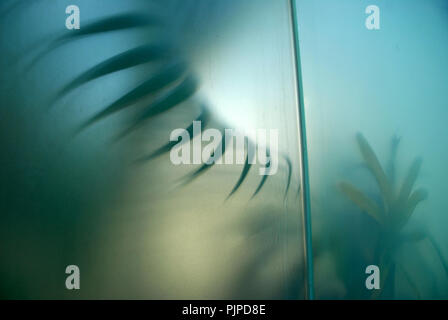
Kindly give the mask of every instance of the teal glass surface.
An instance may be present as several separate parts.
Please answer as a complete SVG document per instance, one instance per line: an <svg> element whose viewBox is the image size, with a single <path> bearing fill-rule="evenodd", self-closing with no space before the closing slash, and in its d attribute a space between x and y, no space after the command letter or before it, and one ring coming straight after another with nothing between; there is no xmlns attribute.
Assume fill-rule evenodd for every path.
<svg viewBox="0 0 448 320"><path fill-rule="evenodd" d="M447 102L444 94L448 88L448 41L448 12L446 1L377 1L381 22L379 30L368 30L365 26L366 14L361 14L373 1L319 1L297 1L297 12L300 30L304 98L308 139L312 209L316 296L322 298L446 299L448 294L447 261L448 248L445 228L448 222L447 207L443 186L448 174L445 165L448 160L448 151L444 146L448 133L446 124ZM382 290L368 291L364 283L367 276L363 271L369 265L378 265L381 271Z"/></svg>
<svg viewBox="0 0 448 320"><path fill-rule="evenodd" d="M448 63L448 5L446 0L81 0L3 0L0 9L0 299L448 299L448 243L445 231L448 221L444 182L448 180L447 121ZM210 152L210 158L219 150L243 152L245 162L228 164L175 164L170 156L176 141L169 138L175 129L192 129L194 121L223 134L225 129L248 130L247 146L229 145L225 139ZM260 175L261 163L249 164L249 143L278 157L278 171L272 175ZM81 290L66 290L67 268L70 264L80 267ZM80 30L68 30L66 8L75 3L80 9ZM257 141L256 129L278 130L278 141ZM369 288L371 265L379 269L379 288ZM196 142L203 149L207 144L195 135L186 149L193 154ZM378 6L377 29L372 29L370 5Z"/></svg>

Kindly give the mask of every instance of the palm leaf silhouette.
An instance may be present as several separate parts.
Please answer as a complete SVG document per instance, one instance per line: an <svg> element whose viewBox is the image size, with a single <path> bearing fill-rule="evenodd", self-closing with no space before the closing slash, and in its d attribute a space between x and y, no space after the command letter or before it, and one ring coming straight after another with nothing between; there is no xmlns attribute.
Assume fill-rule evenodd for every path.
<svg viewBox="0 0 448 320"><path fill-rule="evenodd" d="M423 188L412 192L422 164L422 160L418 158L414 161L405 178L399 193L395 192L392 183L392 179L387 177L375 153L368 142L362 134L358 132L356 139L362 156L367 167L377 183L383 202L383 207L377 204L356 188L345 182L339 185L341 191L361 209L373 217L385 227L391 230L398 230L402 228L410 218L416 207L419 203L427 198L427 192Z"/></svg>
<svg viewBox="0 0 448 320"><path fill-rule="evenodd" d="M141 101L148 97L153 99L127 127L116 136L116 140L122 139L145 124L150 119L162 113L168 112L179 106L184 102L193 98L200 84L187 62L182 57L173 40L169 41L160 39L125 51L101 62L82 73L59 90L53 99L53 103L79 87L101 77L133 67L156 62L163 62L162 66L134 88L127 92L77 127L75 134L80 133L96 123ZM153 15L145 15L138 13L127 13L103 18L84 25L80 30L58 36L48 44L30 63L29 68L33 67L47 54L82 37L93 37L97 34L133 28L146 27L162 27L166 24L161 18ZM200 113L185 130L192 135L193 121L201 121L205 128L215 116L208 105L198 101ZM230 192L227 198L231 197L241 186L245 180L251 168L248 149L254 143L247 138L246 145L246 160L239 178ZM149 161L168 152L178 142L168 142L149 155L145 155L136 160L139 164ZM197 178L213 166L214 162L210 164L205 163L182 179L182 185L185 185ZM286 198L291 182L291 162L288 156L281 155L286 164L287 178L285 193ZM222 140L211 156L219 151L218 159L225 153L227 144L223 135ZM261 190L268 179L268 175L264 175L252 196L255 197ZM269 149L266 153L269 157Z"/></svg>
<svg viewBox="0 0 448 320"><path fill-rule="evenodd" d="M374 178L378 186L383 204L379 204L372 200L361 191L347 182L343 182L339 184L339 188L353 203L370 216L377 221L380 229L385 238L382 243L380 262L383 272L381 288L383 288L387 277L389 283L388 287L392 297L394 290L395 268L400 265L394 259L394 250L402 243L406 241L419 241L426 238L429 239L431 244L434 248L443 266L446 273L448 274L448 266L437 244L434 240L431 235L419 233L415 234L401 234L401 231L410 219L417 206L428 197L427 191L423 188L414 189L422 164L422 158L416 158L413 162L404 179L399 191L394 191L395 175L395 163L396 153L399 142L398 138L392 139L392 151L391 160L389 164L389 172L391 176L386 175L375 153L368 142L362 134L358 132L356 139L360 152L367 167ZM409 275L405 270L405 277L417 296L420 296L418 289ZM372 295L373 298L380 297L384 290L382 289Z"/></svg>
<svg viewBox="0 0 448 320"><path fill-rule="evenodd" d="M384 223L384 217L383 217L379 207L375 202L371 200L359 190L351 184L345 182L340 184L341 190L347 195L350 200L356 204L356 205L367 213L379 223L382 224Z"/></svg>

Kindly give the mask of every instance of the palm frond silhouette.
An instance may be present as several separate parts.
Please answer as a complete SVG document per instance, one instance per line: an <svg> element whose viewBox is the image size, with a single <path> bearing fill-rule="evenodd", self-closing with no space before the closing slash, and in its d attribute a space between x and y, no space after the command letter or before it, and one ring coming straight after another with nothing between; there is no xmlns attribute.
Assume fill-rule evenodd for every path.
<svg viewBox="0 0 448 320"><path fill-rule="evenodd" d="M437 244L428 232L418 231L408 234L402 232L404 227L409 221L417 206L428 197L428 192L423 188L414 188L422 165L422 159L418 157L412 163L400 187L396 186L395 175L395 161L400 139L395 136L392 141L392 148L388 175L384 170L371 146L362 134L358 132L356 139L361 155L368 170L374 178L380 192L380 202L373 200L356 187L347 182L341 182L338 187L353 203L377 222L381 231L382 239L378 248L381 267L384 273L381 279L381 288L387 287L375 293L375 297L382 295L386 289L388 297L394 297L394 288L396 267L400 268L418 298L420 293L412 278L407 273L404 267L399 264L395 257L397 249L404 243L410 241L417 241L428 239L435 250L441 263L448 275L448 265Z"/></svg>
<svg viewBox="0 0 448 320"><path fill-rule="evenodd" d="M70 82L58 90L52 102L61 98L81 86L101 77L133 67L139 66L149 63L160 63L160 67L137 86L120 97L87 120L78 126L75 134L85 130L91 126L115 113L142 101L149 96L153 99L126 128L116 135L116 140L120 140L146 124L157 115L171 111L182 105L185 101L194 100L200 112L185 129L192 136L193 121L201 121L203 127L207 127L212 119L221 124L222 139L218 147L221 151L219 157L223 156L226 150L226 144L224 132L225 125L214 114L212 108L201 101L195 96L200 84L188 62L183 56L174 36L169 40L165 39L166 33L161 32L160 38L151 42L125 51L103 61L83 72ZM43 50L33 58L28 66L28 70L34 67L45 56L63 46L84 37L94 37L99 34L133 28L154 27L162 28L166 25L160 17L153 15L146 15L139 13L126 13L99 19L84 25L81 29L68 33L63 34L48 43ZM246 139L246 160L240 176L233 188L229 191L228 198L235 194L245 180L251 168L248 149L250 145L257 147L250 139ZM178 142L168 142L150 154L141 156L136 162L142 163L151 160L168 152ZM207 162L183 179L183 186L197 178L213 166L215 162ZM283 169L287 170L287 176L284 194L286 198L291 182L291 162L288 156L281 154L284 161ZM255 197L261 190L269 177L265 174L251 197ZM266 149L268 157L270 151Z"/></svg>

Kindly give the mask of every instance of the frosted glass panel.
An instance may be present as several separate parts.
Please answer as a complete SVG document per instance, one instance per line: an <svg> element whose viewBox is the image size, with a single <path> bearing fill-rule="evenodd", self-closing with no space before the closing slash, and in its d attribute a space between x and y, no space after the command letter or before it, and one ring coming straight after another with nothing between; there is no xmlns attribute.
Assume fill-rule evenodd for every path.
<svg viewBox="0 0 448 320"><path fill-rule="evenodd" d="M448 41L447 1L376 1L379 9L379 29L368 30L366 8L375 1L317 1L298 1L298 14L309 152L313 227L313 244L316 249L314 256L317 298L400 298L409 299L448 298L447 260L448 252L446 232L448 221L444 184L448 177L446 140L448 136L446 92L448 88ZM369 265L378 265L381 276L381 290L367 290L365 283L368 274L364 272Z"/></svg>
<svg viewBox="0 0 448 320"><path fill-rule="evenodd" d="M444 184L448 179L447 125L448 57L448 6L445 0L392 0L388 1L346 0L77 0L75 9L71 0L45 1L3 0L0 9L0 298L116 299L296 299L312 298L321 299L448 299L447 205ZM80 270L82 291L66 279L71 271ZM302 210L309 203L311 219L306 225ZM244 133L243 140L226 139L227 133ZM310 241L305 242L304 229L313 231Z"/></svg>
<svg viewBox="0 0 448 320"><path fill-rule="evenodd" d="M65 9L72 1L6 1L2 2L1 36L1 162L0 269L1 296L8 298L78 298L215 299L256 298L301 299L304 294L302 233L299 191L299 159L296 94L289 5L287 1L117 1L77 0L81 15L80 31L67 30ZM218 164L204 168L199 164L174 165L166 146L174 129L187 127L196 119L202 121L203 129L278 130L278 143L269 145L271 155L278 154L278 171L272 175L260 175L261 164ZM75 295L64 287L67 265L77 265L81 271L82 289Z"/></svg>

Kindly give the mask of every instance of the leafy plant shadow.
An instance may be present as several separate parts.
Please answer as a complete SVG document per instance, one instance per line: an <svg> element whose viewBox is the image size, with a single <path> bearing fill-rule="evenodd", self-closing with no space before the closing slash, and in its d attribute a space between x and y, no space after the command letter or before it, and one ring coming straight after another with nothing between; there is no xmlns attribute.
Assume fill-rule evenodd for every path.
<svg viewBox="0 0 448 320"><path fill-rule="evenodd" d="M391 299L395 298L395 279L398 266L415 293L416 297L420 298L421 294L414 280L396 258L398 249L405 243L421 241L427 239L433 247L446 273L448 274L448 265L440 249L432 236L427 231L421 230L410 233L404 233L403 229L408 223L417 206L428 197L428 192L423 188L414 188L422 165L422 158L416 158L413 162L400 186L395 179L396 154L400 141L396 136L392 140L391 156L389 160L387 175L366 138L360 132L356 136L357 144L366 167L375 180L380 193L380 200L376 201L370 198L358 188L347 182L341 182L338 187L342 193L360 209L374 220L379 230L379 241L376 246L374 255L379 262L379 266L382 273L380 286L380 290L373 291L372 298L382 298Z"/></svg>
<svg viewBox="0 0 448 320"><path fill-rule="evenodd" d="M177 47L176 38L165 37L166 33L161 33L160 38L116 55L103 61L83 72L59 90L52 100L51 105L72 91L98 78L133 67L137 67L150 63L162 64L157 71L148 75L147 79L142 82L133 89L127 92L99 112L80 124L73 134L75 136L102 120L112 115L144 101L150 97L151 102L144 107L127 127L117 134L113 142L120 141L136 130L146 125L148 121L163 113L174 112L188 101L193 99L200 113L191 122L185 129L193 139L193 121L200 121L203 128L207 127L212 120L220 121L211 107L194 97L200 85L199 81L186 60L182 56L181 50ZM80 38L91 37L104 33L134 28L156 27L161 28L168 28L166 24L161 17L137 13L125 13L104 18L85 24L82 29L69 33L65 33L44 45L44 49L33 58L26 70L32 69L49 53ZM190 174L183 178L183 187L213 167L216 161L225 154L228 143L225 138L224 128L228 127L221 122L220 129L222 137L218 147L211 153L210 158L220 149L219 156L215 157L215 161L207 161ZM252 166L250 162L248 148L258 145L246 138L245 150L246 156L244 165L239 178L228 195L227 199L234 195L244 182ZM149 154L140 156L135 163L141 165L170 151L179 141L170 141ZM285 198L291 182L291 161L287 155L282 154L281 157L284 161L282 168L287 170L287 177L285 187ZM253 194L252 198L258 194L266 183L269 175L264 175ZM269 157L270 151L268 147L266 152Z"/></svg>

